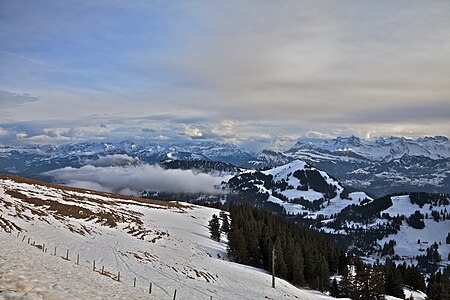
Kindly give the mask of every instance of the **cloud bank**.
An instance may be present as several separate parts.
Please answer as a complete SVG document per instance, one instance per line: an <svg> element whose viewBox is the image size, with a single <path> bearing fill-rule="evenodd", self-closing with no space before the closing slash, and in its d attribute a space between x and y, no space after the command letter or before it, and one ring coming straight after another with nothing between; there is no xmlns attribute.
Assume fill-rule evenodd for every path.
<svg viewBox="0 0 450 300"><path fill-rule="evenodd" d="M312 131L331 136L355 134L359 136L404 135L412 137L426 135L450 135L450 83L450 1L389 0L312 1L308 0L290 1L238 0L220 1L58 1L50 0L43 3L26 0L22 1L3 1L1 5L3 16L0 20L0 40L5 42L0 50L0 87L4 92L0 128L9 141L27 143L75 142L90 139L114 139L139 138L177 141L181 139L200 140L210 139L248 145L253 141L261 144L298 137Z"/></svg>
<svg viewBox="0 0 450 300"><path fill-rule="evenodd" d="M70 186L79 187L109 192L138 195L140 191L152 191L178 193L207 193L216 194L221 192L214 187L224 181L228 180L231 176L216 177L208 174L202 173L197 174L189 170L166 170L157 165L146 165L130 166L123 167L119 166L112 166L104 167L89 165L78 168L67 167L47 172L44 174L52 177L57 181Z"/></svg>

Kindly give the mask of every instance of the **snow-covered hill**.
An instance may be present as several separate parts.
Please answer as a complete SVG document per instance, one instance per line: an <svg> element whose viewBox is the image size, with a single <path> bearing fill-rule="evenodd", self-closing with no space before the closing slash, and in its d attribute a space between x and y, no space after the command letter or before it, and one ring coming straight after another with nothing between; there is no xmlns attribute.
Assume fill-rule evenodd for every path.
<svg viewBox="0 0 450 300"><path fill-rule="evenodd" d="M0 179L0 270L1 297L48 297L67 299L172 299L176 289L176 299L248 299L331 299L326 295L313 291L299 289L282 280L277 280L277 289L271 288L271 276L264 271L228 261L226 253L226 241L216 242L210 239L207 224L213 214L218 214L219 210L180 203L155 201L46 184L17 177L2 175ZM152 283L152 292L149 296L149 284Z"/></svg>
<svg viewBox="0 0 450 300"><path fill-rule="evenodd" d="M325 172L313 167L301 160L295 160L287 164L264 171L246 171L230 179L227 186L233 191L227 196L230 201L246 202L282 214L296 222L327 233L344 247L360 255L372 259L393 259L401 263L419 265L429 273L449 264L450 244L447 244L450 225L450 196L445 194L413 193L406 193L398 195L388 195L374 200L364 192L348 188ZM396 243L388 245L391 240Z"/></svg>
<svg viewBox="0 0 450 300"><path fill-rule="evenodd" d="M450 195L421 193L407 193L409 194L391 195L376 199L369 203L346 208L333 218L321 221L320 229L333 235L344 236L342 240L347 247L362 255L383 261L388 259L403 263L418 265L426 272L432 273L436 270L450 265L450 213ZM344 238L352 235L352 239Z"/></svg>
<svg viewBox="0 0 450 300"><path fill-rule="evenodd" d="M238 199L247 198L251 201L254 199L264 205L269 202L274 204L281 208L282 213L289 215L300 215L310 219L330 218L334 214L338 213L344 208L350 205L360 203L364 201L371 201L371 199L366 193L359 191L352 191L345 188L335 179L325 172L317 169L300 160L295 160L287 164L264 171L246 171L232 178L228 182L228 186L232 191L232 195L228 195L230 199L236 198ZM233 196L233 193L238 194Z"/></svg>
<svg viewBox="0 0 450 300"><path fill-rule="evenodd" d="M310 138L302 138L291 148L282 153L272 153L268 156L261 153L248 162L254 168L279 166L287 162L274 159L280 157L287 159L301 159L331 174L347 185L364 190L376 196L405 191L421 191L439 193L450 193L450 143L447 138L441 136L420 138L415 140L403 138L392 137L367 140L352 136L332 139Z"/></svg>

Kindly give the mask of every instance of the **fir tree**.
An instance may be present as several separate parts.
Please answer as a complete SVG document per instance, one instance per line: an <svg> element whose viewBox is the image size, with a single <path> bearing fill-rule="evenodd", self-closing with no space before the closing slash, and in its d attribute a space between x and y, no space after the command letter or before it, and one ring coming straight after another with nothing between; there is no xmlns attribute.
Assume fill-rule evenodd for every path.
<svg viewBox="0 0 450 300"><path fill-rule="evenodd" d="M285 278L287 274L287 268L284 257L283 252L283 250L280 239L277 239L275 243L275 273L278 277Z"/></svg>
<svg viewBox="0 0 450 300"><path fill-rule="evenodd" d="M209 222L209 227L210 235L211 239L218 241L220 241L220 235L221 237L220 230L220 225L219 218L216 216L218 215L213 214L212 218Z"/></svg>
<svg viewBox="0 0 450 300"><path fill-rule="evenodd" d="M386 278L384 286L385 286L386 294L391 296L398 297L403 299L405 296L403 289L403 279L400 270L393 265L387 265L386 264L385 269Z"/></svg>
<svg viewBox="0 0 450 300"><path fill-rule="evenodd" d="M330 294L331 296L336 298L340 296L340 293L339 286L336 279L334 278L332 282L330 290Z"/></svg>
<svg viewBox="0 0 450 300"><path fill-rule="evenodd" d="M221 231L222 232L226 234L228 233L230 228L228 227L230 226L229 224L228 215L223 211L221 211L219 215L222 220L222 225L220 229Z"/></svg>

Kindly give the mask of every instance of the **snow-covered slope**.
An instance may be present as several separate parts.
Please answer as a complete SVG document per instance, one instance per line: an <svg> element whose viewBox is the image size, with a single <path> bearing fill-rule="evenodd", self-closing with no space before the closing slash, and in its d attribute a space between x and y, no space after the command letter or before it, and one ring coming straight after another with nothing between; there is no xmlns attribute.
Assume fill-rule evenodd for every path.
<svg viewBox="0 0 450 300"><path fill-rule="evenodd" d="M324 218L329 218L333 215L340 212L344 208L350 205L360 203L365 200L371 202L371 198L363 192L351 192L343 186L335 179L325 172L317 169L300 160L295 160L284 165L264 171L247 171L230 179L227 186L232 190L232 193L238 193L237 198L247 197L249 199L259 199L276 204L282 208L283 213L290 215L301 215L311 219ZM232 199L233 195L228 196Z"/></svg>
<svg viewBox="0 0 450 300"><path fill-rule="evenodd" d="M431 273L440 268L446 267L450 262L449 258L450 248L448 241L450 233L450 195L421 193L411 193L399 195L387 196L376 199L369 203L344 209L332 219L323 221L320 229L333 235L352 236L352 239L345 239L346 246L353 249L359 254L383 261L388 258L397 262L418 265L427 273Z"/></svg>
<svg viewBox="0 0 450 300"><path fill-rule="evenodd" d="M276 289L271 288L271 276L264 271L228 261L226 253L226 241L216 242L210 239L207 224L213 214L218 214L219 210L174 202L162 202L45 184L17 177L1 176L0 181L0 285L3 291L1 297L48 297L68 299L172 299L176 289L176 299L228 299L330 299L326 295L312 291L299 289L282 280L278 280ZM148 294L152 282L152 295ZM135 277L137 287L133 287Z"/></svg>
<svg viewBox="0 0 450 300"><path fill-rule="evenodd" d="M44 145L28 145L19 147L7 146L0 146L0 172L6 173L17 174L29 177L33 177L47 171L67 167L79 167L89 164L102 158L120 155L129 157L132 159L151 164L169 160L190 160L215 161L229 163L239 166L245 163L251 158L252 154L248 152L241 150L235 145L229 144L210 142L202 142L183 144L155 143L150 141L124 141L122 142L115 142L93 143L88 142L75 144L66 144L58 146Z"/></svg>
<svg viewBox="0 0 450 300"><path fill-rule="evenodd" d="M327 151L332 153L356 155L369 160L376 161L389 161L393 159L400 158L405 155L412 156L421 156L435 159L450 158L450 141L445 137L441 136L420 138L415 140L405 138L393 137L386 138L382 137L372 140L365 140L351 135L351 137L338 137L334 139L302 138L287 152L294 156L296 152L306 149L312 149L322 151Z"/></svg>
<svg viewBox="0 0 450 300"><path fill-rule="evenodd" d="M295 159L280 152L269 150L264 150L252 157L246 164L258 170L274 167L283 165L290 162Z"/></svg>
<svg viewBox="0 0 450 300"><path fill-rule="evenodd" d="M302 159L338 178L342 183L368 192L375 196L382 196L389 193L395 193L405 191L423 191L433 193L448 193L450 189L450 143L447 138L441 136L420 138L415 140L403 138L392 137L367 140L352 136L353 137L339 137L334 139L302 138L290 149L282 154L296 159Z"/></svg>

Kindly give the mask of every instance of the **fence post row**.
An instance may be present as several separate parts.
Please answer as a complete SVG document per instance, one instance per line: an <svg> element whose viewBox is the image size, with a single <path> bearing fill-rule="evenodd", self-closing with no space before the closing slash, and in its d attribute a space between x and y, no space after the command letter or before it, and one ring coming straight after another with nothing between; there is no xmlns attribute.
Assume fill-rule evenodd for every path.
<svg viewBox="0 0 450 300"><path fill-rule="evenodd" d="M149 294L153 294L152 293L153 282L149 282L149 288L148 290ZM121 282L121 274L119 270L117 276L117 281ZM65 259L69 261L69 249L66 250L66 255ZM173 300L176 300L177 293L177 289L175 289L174 292L173 296ZM48 247L47 249L45 246L45 242L44 244L43 242L42 249L43 252L47 252ZM136 287L137 281L136 277L134 277L133 280L133 287ZM96 271L96 263L94 259L93 262L93 271ZM79 265L79 262L80 256L78 253L77 256L76 264ZM102 266L101 270L101 274L104 275L105 273L104 266ZM55 245L54 250L54 254L52 255L56 256L57 254L57 248ZM27 243L30 244L31 239L32 238L28 237ZM22 243L25 239L26 237L27 236L23 235L22 239ZM18 232L17 237L18 238L19 238L20 232ZM213 296L210 296L210 300L213 300ZM35 242L33 242L32 245L35 245Z"/></svg>

